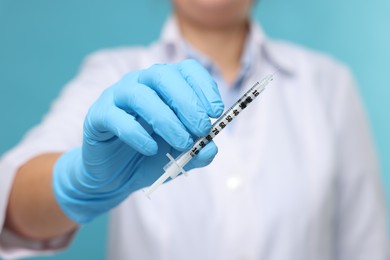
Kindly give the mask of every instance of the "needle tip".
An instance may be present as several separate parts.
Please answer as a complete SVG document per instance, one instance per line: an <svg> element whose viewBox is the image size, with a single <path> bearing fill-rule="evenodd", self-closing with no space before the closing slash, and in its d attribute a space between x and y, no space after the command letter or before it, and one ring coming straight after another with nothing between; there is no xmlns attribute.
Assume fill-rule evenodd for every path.
<svg viewBox="0 0 390 260"><path fill-rule="evenodd" d="M151 200L150 193L145 189L143 189L143 191L146 197L150 200Z"/></svg>

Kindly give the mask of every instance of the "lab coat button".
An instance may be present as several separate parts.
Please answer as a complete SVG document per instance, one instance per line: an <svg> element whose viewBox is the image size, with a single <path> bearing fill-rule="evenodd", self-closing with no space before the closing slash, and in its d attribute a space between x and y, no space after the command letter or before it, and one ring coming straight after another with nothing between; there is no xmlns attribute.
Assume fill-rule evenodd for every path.
<svg viewBox="0 0 390 260"><path fill-rule="evenodd" d="M242 177L238 176L230 176L226 181L226 185L229 190L236 190L240 188L242 186L243 182Z"/></svg>

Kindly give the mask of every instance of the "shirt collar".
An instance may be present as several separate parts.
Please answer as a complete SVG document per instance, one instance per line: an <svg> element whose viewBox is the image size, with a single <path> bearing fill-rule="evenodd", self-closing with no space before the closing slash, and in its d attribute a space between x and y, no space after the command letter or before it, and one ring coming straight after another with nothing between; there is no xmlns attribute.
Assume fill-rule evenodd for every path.
<svg viewBox="0 0 390 260"><path fill-rule="evenodd" d="M241 64L246 71L253 67L254 61L253 57L259 57L263 58L281 72L288 74L293 74L294 68L294 61L288 58L288 56L278 44L266 37L260 25L252 20L250 24L250 30L246 42L244 52L241 58ZM163 28L160 39L164 46L167 52L167 54L174 63L185 58L196 58L205 68L209 69L213 67L212 62L204 55L200 53L189 45L182 36L176 20L175 16L171 16L166 22Z"/></svg>

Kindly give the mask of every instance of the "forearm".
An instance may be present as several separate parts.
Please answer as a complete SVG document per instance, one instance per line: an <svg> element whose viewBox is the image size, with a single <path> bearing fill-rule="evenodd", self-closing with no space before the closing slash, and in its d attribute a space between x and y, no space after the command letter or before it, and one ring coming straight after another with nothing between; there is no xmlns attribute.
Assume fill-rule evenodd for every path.
<svg viewBox="0 0 390 260"><path fill-rule="evenodd" d="M52 188L52 175L54 164L61 154L57 153L40 155L32 159L23 165L18 171L15 177L9 200L7 211L5 226L8 228L21 235L33 239L44 240L65 234L75 229L78 226L64 214L57 203Z"/></svg>

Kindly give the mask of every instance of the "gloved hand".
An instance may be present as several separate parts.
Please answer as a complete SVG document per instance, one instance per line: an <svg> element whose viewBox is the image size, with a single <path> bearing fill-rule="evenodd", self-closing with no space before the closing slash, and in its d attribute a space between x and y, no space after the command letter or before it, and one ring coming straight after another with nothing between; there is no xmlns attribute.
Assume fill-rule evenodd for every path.
<svg viewBox="0 0 390 260"><path fill-rule="evenodd" d="M82 147L64 153L55 164L53 178L53 189L58 203L67 216L78 223L85 223L116 206L134 191L150 185L163 173L163 167L168 161L165 154L168 152L175 156L191 147L195 139L207 135L211 128L209 117L219 117L223 111L223 106L216 84L204 68L193 60L186 60L180 63L164 65L154 65L148 69L128 73L124 78L106 90L91 107L85 119L84 126ZM186 169L205 166L211 162L218 150L214 143L210 143L187 165Z"/></svg>

